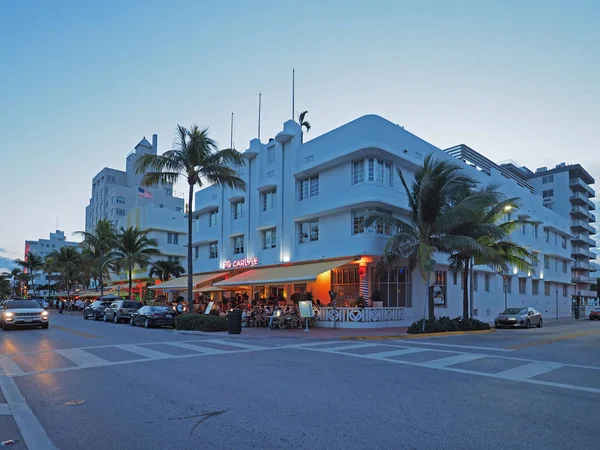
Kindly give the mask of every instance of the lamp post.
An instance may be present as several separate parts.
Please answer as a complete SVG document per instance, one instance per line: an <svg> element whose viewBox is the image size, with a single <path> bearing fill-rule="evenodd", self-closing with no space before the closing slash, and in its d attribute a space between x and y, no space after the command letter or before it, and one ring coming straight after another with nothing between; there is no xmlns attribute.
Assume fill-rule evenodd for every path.
<svg viewBox="0 0 600 450"><path fill-rule="evenodd" d="M558 324L559 322L559 310L558 289L558 282L556 285L556 320Z"/></svg>
<svg viewBox="0 0 600 450"><path fill-rule="evenodd" d="M507 286L508 277L507 275L503 275L504 287L504 295L505 311L507 308L507 290L508 284Z"/></svg>

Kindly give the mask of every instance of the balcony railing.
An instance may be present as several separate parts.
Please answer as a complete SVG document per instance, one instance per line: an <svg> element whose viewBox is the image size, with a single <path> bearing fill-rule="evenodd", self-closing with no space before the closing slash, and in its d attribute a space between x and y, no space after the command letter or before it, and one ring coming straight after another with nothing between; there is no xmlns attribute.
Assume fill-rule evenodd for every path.
<svg viewBox="0 0 600 450"><path fill-rule="evenodd" d="M590 268L590 264L586 262L579 261L575 261L573 264L572 268L575 270L589 270Z"/></svg>
<svg viewBox="0 0 600 450"><path fill-rule="evenodd" d="M590 212L589 207L585 206L574 206L571 208L571 212L573 215L577 215L582 216L588 218L590 222L595 222L595 216Z"/></svg>
<svg viewBox="0 0 600 450"><path fill-rule="evenodd" d="M580 178L576 177L578 178L571 178L569 181L569 185L572 189L576 190L585 191L592 197L595 197L595 191L586 183Z"/></svg>
<svg viewBox="0 0 600 450"><path fill-rule="evenodd" d="M572 278L572 282L575 283L595 283L596 280L591 278L587 276L573 276Z"/></svg>

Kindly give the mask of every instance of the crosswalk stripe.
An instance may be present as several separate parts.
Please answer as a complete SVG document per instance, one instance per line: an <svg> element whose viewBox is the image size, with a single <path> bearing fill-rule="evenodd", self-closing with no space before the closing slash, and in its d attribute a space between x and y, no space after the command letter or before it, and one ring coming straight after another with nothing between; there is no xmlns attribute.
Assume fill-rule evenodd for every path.
<svg viewBox="0 0 600 450"><path fill-rule="evenodd" d="M0 369L2 369L6 375L12 376L13 375L20 375L25 372L8 356L0 355Z"/></svg>
<svg viewBox="0 0 600 450"><path fill-rule="evenodd" d="M152 359L163 359L173 357L165 353L160 352L144 347L136 345L130 344L125 344L123 345L115 345L115 347L142 356Z"/></svg>
<svg viewBox="0 0 600 450"><path fill-rule="evenodd" d="M479 346L475 346L455 344L451 344L437 343L426 341L420 342L413 340L409 342L406 340L396 340L391 342L398 343L402 345L418 345L439 347L460 348L468 349L473 350L482 350L498 352L513 352L514 350L510 349L493 347Z"/></svg>
<svg viewBox="0 0 600 450"><path fill-rule="evenodd" d="M168 345L185 349L193 350L201 353L210 354L226 353L227 352L215 349L182 342L167 342L166 345Z"/></svg>
<svg viewBox="0 0 600 450"><path fill-rule="evenodd" d="M385 352L374 353L366 355L367 357L375 359L380 359L389 358L395 356L404 355L423 352L427 351L427 349L415 348L405 348L405 349L389 351Z"/></svg>
<svg viewBox="0 0 600 450"><path fill-rule="evenodd" d="M0 416L5 415L11 415L12 413L7 403L0 403Z"/></svg>
<svg viewBox="0 0 600 450"><path fill-rule="evenodd" d="M248 344L244 344L236 342L221 340L207 340L205 341L199 341L202 342L206 342L215 343L227 346L238 347L243 349L254 350L262 350L266 347L262 347Z"/></svg>
<svg viewBox="0 0 600 450"><path fill-rule="evenodd" d="M539 361L531 363L507 370L494 374L498 377L518 381L524 381L551 371L564 366L564 364L551 362Z"/></svg>
<svg viewBox="0 0 600 450"><path fill-rule="evenodd" d="M328 348L324 348L321 350L336 352L334 351L342 351L348 349L361 348L365 348L379 346L381 345L377 343L362 343L360 344L346 345ZM314 349L316 350L320 350L322 349Z"/></svg>
<svg viewBox="0 0 600 450"><path fill-rule="evenodd" d="M102 366L107 365L109 361L87 352L80 349L62 349L55 352L64 357L79 366L91 367L98 366Z"/></svg>
<svg viewBox="0 0 600 450"><path fill-rule="evenodd" d="M459 354L455 356L448 357L434 360L423 363L423 365L429 367L434 368L438 368L450 366L457 364L471 361L483 358L487 355L476 354L472 353L465 353L463 354Z"/></svg>

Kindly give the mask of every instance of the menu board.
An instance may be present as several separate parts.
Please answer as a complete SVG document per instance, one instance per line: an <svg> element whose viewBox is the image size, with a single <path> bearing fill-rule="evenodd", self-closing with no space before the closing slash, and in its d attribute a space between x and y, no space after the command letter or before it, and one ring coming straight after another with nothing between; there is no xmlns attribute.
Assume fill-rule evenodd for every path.
<svg viewBox="0 0 600 450"><path fill-rule="evenodd" d="M206 315L208 315L212 309L213 305L214 305L214 301L211 301L206 308L205 312L203 313Z"/></svg>
<svg viewBox="0 0 600 450"><path fill-rule="evenodd" d="M313 306L311 301L299 301L300 316L303 318L312 318L313 316Z"/></svg>

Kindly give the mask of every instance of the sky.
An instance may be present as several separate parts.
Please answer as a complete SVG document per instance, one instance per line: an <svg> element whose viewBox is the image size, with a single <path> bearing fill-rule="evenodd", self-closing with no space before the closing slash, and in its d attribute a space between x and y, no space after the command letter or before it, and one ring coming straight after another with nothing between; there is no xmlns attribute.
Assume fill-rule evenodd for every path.
<svg viewBox="0 0 600 450"><path fill-rule="evenodd" d="M595 1L379 0L312 0L126 1L105 0L101 2L0 0L0 269L12 266L12 260L23 256L25 239L45 238L58 227L69 235L84 228L92 177L105 166L124 169L126 154L143 138L159 134L159 152L170 149L176 124L209 126L212 137L223 147L229 147L231 111L235 112L234 143L242 151L257 134L257 97L262 92L262 141L281 130L283 122L291 118L291 70L296 69L296 113L306 109L312 128L307 138L313 138L365 114L379 114L442 149L463 142L496 162L511 159L532 168L579 162L600 182L600 26L600 2Z"/></svg>

